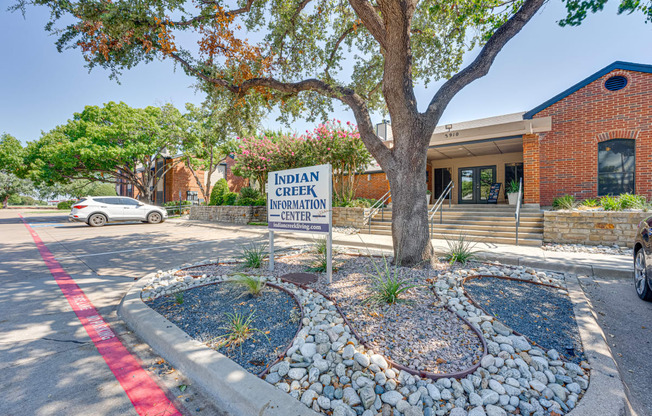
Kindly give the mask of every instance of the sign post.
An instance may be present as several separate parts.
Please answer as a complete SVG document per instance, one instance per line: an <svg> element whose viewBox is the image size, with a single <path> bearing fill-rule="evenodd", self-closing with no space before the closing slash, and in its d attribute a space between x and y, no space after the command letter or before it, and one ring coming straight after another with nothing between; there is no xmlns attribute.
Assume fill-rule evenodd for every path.
<svg viewBox="0 0 652 416"><path fill-rule="evenodd" d="M273 272L274 264L274 236L276 231L297 232L326 235L327 241L327 273L330 284L332 280L332 169L330 164L273 172L269 173L267 185L268 197L268 221L270 258L269 263L269 270Z"/></svg>

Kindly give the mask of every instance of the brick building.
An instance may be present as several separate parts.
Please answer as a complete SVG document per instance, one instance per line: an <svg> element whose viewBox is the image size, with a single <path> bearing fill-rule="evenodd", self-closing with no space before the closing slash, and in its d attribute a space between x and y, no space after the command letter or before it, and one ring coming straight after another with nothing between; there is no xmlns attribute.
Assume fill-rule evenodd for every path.
<svg viewBox="0 0 652 416"><path fill-rule="evenodd" d="M165 174L164 178L158 181L157 187L154 193L154 201L158 206L171 201L182 201L186 200L200 203L204 202L200 187L191 171L184 162L179 160L180 156L162 158L157 161L157 170L161 168L161 164L171 164L179 162ZM218 180L225 178L229 186L230 191L237 192L244 186L248 186L249 180L235 175L231 172L235 161L231 154L221 162L211 178L211 188L215 185ZM132 185L124 182L119 182L116 187L118 195L127 196L138 198L138 191L133 188ZM206 189L208 177L204 171L196 171L199 180Z"/></svg>
<svg viewBox="0 0 652 416"><path fill-rule="evenodd" d="M652 65L615 62L527 112L510 114L437 127L432 137L428 155L427 178L428 188L433 194L431 202L437 199L451 180L454 185L451 202L455 204L486 204L492 183L501 183L498 204L506 201L505 183L523 178L524 203L550 206L554 197L569 194L579 199L584 199L630 192L652 198ZM389 189L383 172L373 168L360 178L359 196L378 198Z"/></svg>

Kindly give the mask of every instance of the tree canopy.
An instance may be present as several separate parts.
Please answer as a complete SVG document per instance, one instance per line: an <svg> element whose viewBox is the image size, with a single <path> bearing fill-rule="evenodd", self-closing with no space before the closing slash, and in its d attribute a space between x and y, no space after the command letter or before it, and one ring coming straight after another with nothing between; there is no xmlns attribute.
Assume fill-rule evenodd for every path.
<svg viewBox="0 0 652 416"><path fill-rule="evenodd" d="M102 107L88 106L80 113L76 113L68 123L57 127L43 135L38 141L29 143L25 160L32 170L32 177L38 183L49 185L56 183L69 183L74 180L81 179L92 182L114 183L118 180L123 180L134 185L145 199L151 201L153 189L166 171L172 168L172 163L157 167L154 162L168 152L175 152L180 145L182 137L182 118L180 112L170 105L140 109L134 109L123 103L109 102Z"/></svg>
<svg viewBox="0 0 652 416"><path fill-rule="evenodd" d="M32 184L29 180L20 178L18 175L23 166L23 156L24 150L20 142L14 137L8 134L3 134L0 137L0 199L3 208L6 208L9 197L16 194L24 193L28 193L32 191Z"/></svg>

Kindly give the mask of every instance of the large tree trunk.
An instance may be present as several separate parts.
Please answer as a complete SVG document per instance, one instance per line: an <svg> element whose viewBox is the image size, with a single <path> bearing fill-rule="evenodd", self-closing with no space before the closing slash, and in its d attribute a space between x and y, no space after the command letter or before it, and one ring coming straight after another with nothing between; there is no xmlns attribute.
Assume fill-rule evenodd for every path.
<svg viewBox="0 0 652 416"><path fill-rule="evenodd" d="M427 147L420 144L425 142L420 136L426 134L415 129L404 131L394 128L397 146L394 150L397 163L393 163L389 169L385 169L390 184L392 203L392 234L395 259L397 263L405 266L430 265L436 257L430 239L428 223L428 210L425 196L427 188L426 173L426 159ZM401 135L405 137L396 137Z"/></svg>

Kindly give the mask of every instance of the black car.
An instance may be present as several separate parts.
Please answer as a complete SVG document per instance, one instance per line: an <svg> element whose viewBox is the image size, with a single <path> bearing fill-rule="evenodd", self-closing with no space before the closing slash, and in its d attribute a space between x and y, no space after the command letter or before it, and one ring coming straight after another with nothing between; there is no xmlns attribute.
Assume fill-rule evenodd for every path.
<svg viewBox="0 0 652 416"><path fill-rule="evenodd" d="M652 301L652 217L649 217L639 223L634 248L634 260L635 282L635 288L638 295L642 300Z"/></svg>

